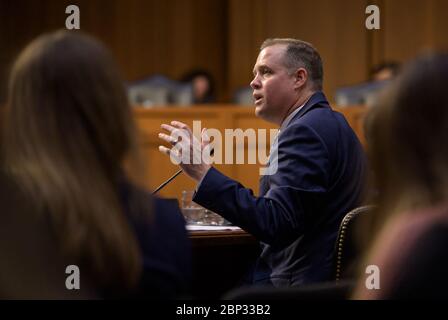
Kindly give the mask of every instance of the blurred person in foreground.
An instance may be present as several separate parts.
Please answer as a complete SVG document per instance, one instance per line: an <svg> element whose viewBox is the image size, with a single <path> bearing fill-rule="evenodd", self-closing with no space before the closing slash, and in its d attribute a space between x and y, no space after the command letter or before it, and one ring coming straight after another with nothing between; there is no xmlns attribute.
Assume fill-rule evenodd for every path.
<svg viewBox="0 0 448 320"><path fill-rule="evenodd" d="M375 217L377 233L370 250L365 256L358 285L354 295L354 299L395 299L446 298L448 255L446 251L448 244L448 150L446 141L448 130L448 100L445 87L448 82L448 54L433 54L422 56L405 68L403 72L383 95L367 119L367 134L369 142L369 151L375 176L375 184L378 191L377 199L378 211ZM378 266L378 280L379 289L367 289L365 268L370 265ZM373 276L371 284L375 284Z"/></svg>
<svg viewBox="0 0 448 320"><path fill-rule="evenodd" d="M135 125L122 82L109 52L96 40L77 32L60 31L41 36L26 47L15 62L10 79L9 97L3 125L3 154L0 184L0 203L2 210L0 217L0 297L11 299L58 299L139 297L174 298L187 293L190 276L190 248L183 218L177 206L165 200L154 198L141 187L137 177L142 176L142 161L138 155ZM76 265L80 272L80 290L66 289L67 265Z"/></svg>

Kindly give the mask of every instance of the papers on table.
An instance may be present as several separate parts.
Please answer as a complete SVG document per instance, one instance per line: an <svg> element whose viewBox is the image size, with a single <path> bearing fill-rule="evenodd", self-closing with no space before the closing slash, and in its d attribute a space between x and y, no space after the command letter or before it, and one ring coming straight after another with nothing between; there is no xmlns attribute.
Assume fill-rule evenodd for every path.
<svg viewBox="0 0 448 320"><path fill-rule="evenodd" d="M237 231L241 230L239 227L235 226L220 226L202 225L187 225L186 228L189 231Z"/></svg>

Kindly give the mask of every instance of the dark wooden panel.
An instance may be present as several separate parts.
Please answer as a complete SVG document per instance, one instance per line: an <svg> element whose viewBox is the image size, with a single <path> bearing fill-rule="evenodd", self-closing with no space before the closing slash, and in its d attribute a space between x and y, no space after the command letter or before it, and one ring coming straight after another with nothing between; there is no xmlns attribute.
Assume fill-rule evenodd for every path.
<svg viewBox="0 0 448 320"><path fill-rule="evenodd" d="M446 18L446 13L448 9L448 2L441 0L429 0L425 1L413 0L383 0L382 8L382 26L381 30L383 41L383 60L396 60L402 62L408 61L423 51L447 49L448 45L448 39L445 32L448 28L448 21Z"/></svg>
<svg viewBox="0 0 448 320"><path fill-rule="evenodd" d="M221 98L225 95L226 77L225 73L226 63L225 35L226 31L226 0L172 0L168 1L150 0L82 0L75 1L63 0L1 0L0 5L0 81L3 88L8 66L20 50L35 37L44 32L65 27L65 9L68 4L75 4L79 6L81 19L81 30L95 36L104 42L112 51L118 62L126 80L135 80L156 73L164 74L173 78L179 78L185 73L194 68L202 68L210 71L217 81L218 94Z"/></svg>
<svg viewBox="0 0 448 320"><path fill-rule="evenodd" d="M229 44L231 66L230 71L230 87L234 88L249 84L252 76L252 70L261 42L267 37L289 37L301 39L312 43L317 47L324 61L325 76L324 87L330 99L333 95L334 90L339 86L355 83L364 80L367 76L368 65L367 58L367 34L364 26L365 16L365 2L357 0L342 1L320 0L309 1L279 0L247 1L230 0L229 18L230 23Z"/></svg>

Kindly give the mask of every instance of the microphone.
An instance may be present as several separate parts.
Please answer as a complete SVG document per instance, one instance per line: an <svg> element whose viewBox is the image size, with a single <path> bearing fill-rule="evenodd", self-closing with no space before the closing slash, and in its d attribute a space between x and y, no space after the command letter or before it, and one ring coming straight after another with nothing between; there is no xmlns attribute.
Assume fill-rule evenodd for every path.
<svg viewBox="0 0 448 320"><path fill-rule="evenodd" d="M178 171L172 176L167 180L164 182L159 186L152 192L153 195L157 193L159 191L183 172L183 170L181 169Z"/></svg>
<svg viewBox="0 0 448 320"><path fill-rule="evenodd" d="M184 171L181 169L178 171L172 176L156 188L152 193L153 195L155 194L163 188L173 180ZM210 154L211 155L215 154L214 153L214 149L211 149Z"/></svg>

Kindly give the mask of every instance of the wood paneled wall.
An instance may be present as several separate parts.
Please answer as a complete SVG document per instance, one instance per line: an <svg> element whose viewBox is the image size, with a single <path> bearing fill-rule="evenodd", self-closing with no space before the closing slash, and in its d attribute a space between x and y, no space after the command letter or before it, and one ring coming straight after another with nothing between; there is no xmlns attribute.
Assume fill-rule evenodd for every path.
<svg viewBox="0 0 448 320"><path fill-rule="evenodd" d="M0 0L0 82L4 82L9 65L13 58L24 45L43 32L65 27L65 8L70 4L77 4L80 9L81 30L92 34L104 42L113 52L126 80L137 80L152 74L159 73L177 79L192 69L202 68L210 71L216 80L219 97L223 101L227 83L226 74L227 65L226 52L227 3L223 0L56 0Z"/></svg>
<svg viewBox="0 0 448 320"><path fill-rule="evenodd" d="M5 81L8 68L13 58L25 44L42 32L65 27L65 7L70 4L77 4L81 10L81 29L98 37L113 51L126 80L136 80L150 74L161 73L176 78L194 68L209 69L216 79L219 102L229 101L235 88L250 84L252 70L261 42L268 37L297 37L313 43L319 50L324 60L325 74L325 90L330 100L337 87L356 83L366 79L371 66L385 60L407 61L425 48L445 48L448 44L446 15L448 4L447 0L347 0L341 1L325 0L69 0L0 0L0 104L4 98ZM368 4L377 4L381 11L381 30L368 31L365 27L365 9Z"/></svg>
<svg viewBox="0 0 448 320"><path fill-rule="evenodd" d="M448 38L446 35L448 28L448 20L446 17L448 10L448 1L444 0L428 0L424 1L414 0L377 0L376 3L381 7L381 30L374 33L376 40L374 44L373 50L377 53L373 63L377 63L383 60L395 60L400 62L404 62L415 57L418 54L430 50L446 50L448 46Z"/></svg>
<svg viewBox="0 0 448 320"><path fill-rule="evenodd" d="M248 0L244 1L230 0L229 53L230 66L229 75L231 88L246 85L250 82L252 75L252 70L260 45L264 39L274 37L282 37L297 38L313 43L319 51L324 62L324 88L330 98L338 86L356 83L365 80L368 71L367 50L367 31L364 26L366 1L354 0L337 1L329 0L297 1L291 0Z"/></svg>

